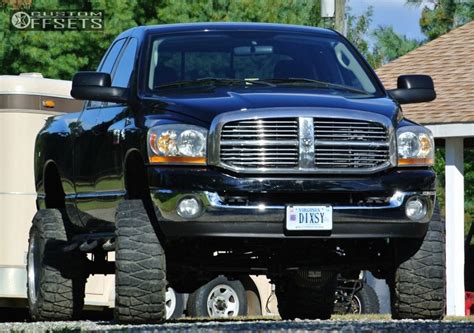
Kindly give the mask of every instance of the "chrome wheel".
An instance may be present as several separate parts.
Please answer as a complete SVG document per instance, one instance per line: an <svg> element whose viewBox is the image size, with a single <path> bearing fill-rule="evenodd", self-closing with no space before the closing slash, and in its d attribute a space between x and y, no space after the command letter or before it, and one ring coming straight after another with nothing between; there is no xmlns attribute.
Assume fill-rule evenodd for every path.
<svg viewBox="0 0 474 333"><path fill-rule="evenodd" d="M166 315L166 319L170 319L175 311L176 309L177 302L176 293L173 288L168 287L166 291L165 297Z"/></svg>
<svg viewBox="0 0 474 333"><path fill-rule="evenodd" d="M356 314L362 314L362 305L360 300L358 296L354 295L352 298L351 303L351 305L349 313Z"/></svg>
<svg viewBox="0 0 474 333"><path fill-rule="evenodd" d="M209 294L207 301L207 307L208 315L213 318L232 317L238 316L240 302L236 292L230 285L220 284L213 288Z"/></svg>
<svg viewBox="0 0 474 333"><path fill-rule="evenodd" d="M40 278L40 258L38 237L36 233L30 238L28 250L27 261L27 273L28 293L28 297L31 304L33 305L36 303L38 294Z"/></svg>

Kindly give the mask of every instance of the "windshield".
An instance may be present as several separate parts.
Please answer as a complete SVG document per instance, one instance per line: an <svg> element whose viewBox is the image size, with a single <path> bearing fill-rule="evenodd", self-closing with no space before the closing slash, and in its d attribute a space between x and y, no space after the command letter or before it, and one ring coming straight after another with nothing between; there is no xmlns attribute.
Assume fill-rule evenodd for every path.
<svg viewBox="0 0 474 333"><path fill-rule="evenodd" d="M271 87L301 87L331 90L332 93L373 95L379 92L372 75L344 41L338 37L331 38L299 33L251 31L221 31L217 32L193 32L170 35L152 35L147 80L147 88L156 94L164 90L181 90L188 87L234 85L266 88Z"/></svg>

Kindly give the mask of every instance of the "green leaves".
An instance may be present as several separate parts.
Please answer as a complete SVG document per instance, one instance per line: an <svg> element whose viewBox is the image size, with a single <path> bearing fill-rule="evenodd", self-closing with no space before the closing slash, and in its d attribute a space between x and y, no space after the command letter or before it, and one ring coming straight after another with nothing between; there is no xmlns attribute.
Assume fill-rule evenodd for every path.
<svg viewBox="0 0 474 333"><path fill-rule="evenodd" d="M409 5L419 6L424 5L420 21L420 26L423 33L427 36L430 41L448 32L453 29L466 23L474 19L474 1L450 0L430 0L426 3L420 0L408 0L405 2Z"/></svg>
<svg viewBox="0 0 474 333"><path fill-rule="evenodd" d="M355 16L350 13L350 8L348 8L347 23L347 37L355 46L366 58L373 67L377 67L377 63L373 62L372 54L369 49L369 46L367 40L367 36L372 19L373 13L373 7L369 6L367 10L363 14L359 16Z"/></svg>
<svg viewBox="0 0 474 333"><path fill-rule="evenodd" d="M372 32L372 33L376 40L374 51L378 56L382 64L390 62L422 45L422 41L419 41L415 39L410 39L403 35L399 35L394 31L392 26L380 26Z"/></svg>
<svg viewBox="0 0 474 333"><path fill-rule="evenodd" d="M59 9L80 10L103 10L105 17L105 30L96 32L86 31L19 31L10 27L10 16L12 8L4 4L0 8L0 64L1 72L7 74L18 74L22 72L41 72L47 78L71 79L77 70L95 70L107 48L116 36L125 30L138 25L220 21L249 22L274 22L315 26L319 25L320 0L163 0L155 2L142 0L122 1L88 0L78 2L59 0L37 0L32 2L28 10L55 10ZM29 0L19 5L29 5Z"/></svg>
<svg viewBox="0 0 474 333"><path fill-rule="evenodd" d="M119 33L137 24L134 19L136 2L106 1L85 1L80 4L67 1L45 1L37 0L27 10L55 10L59 9L80 10L104 10L106 20L104 30L96 32L90 31L24 31L14 30L10 25L9 20L12 8L4 5L0 11L1 24L0 33L3 42L0 48L0 64L2 73L13 74L18 74L22 72L40 72L47 78L71 79L74 73L79 70L95 69L108 46Z"/></svg>
<svg viewBox="0 0 474 333"><path fill-rule="evenodd" d="M55 10L59 9L82 10L103 10L105 15L105 27L103 31L94 32L58 31L24 31L14 30L10 25L10 15L13 8L5 2L0 2L0 62L2 73L15 74L34 71L43 73L46 77L68 79L78 70L95 69L108 46L117 35L125 30L138 25L220 21L229 22L267 22L295 24L313 26L327 25L320 19L320 0L162 0L154 2L144 0L118 1L94 0L73 1L65 0L16 1L20 9L26 6L31 10ZM347 36L374 67L393 60L419 46L421 42L398 35L391 27L377 27L372 34L375 40L374 46L370 50L368 42L369 30L373 12L370 6L366 12L357 17L350 14L350 8L347 9ZM456 27L474 18L474 1L438 0L429 0L429 7L425 2L418 0L407 0L407 5L424 6L420 23L422 30L430 40Z"/></svg>

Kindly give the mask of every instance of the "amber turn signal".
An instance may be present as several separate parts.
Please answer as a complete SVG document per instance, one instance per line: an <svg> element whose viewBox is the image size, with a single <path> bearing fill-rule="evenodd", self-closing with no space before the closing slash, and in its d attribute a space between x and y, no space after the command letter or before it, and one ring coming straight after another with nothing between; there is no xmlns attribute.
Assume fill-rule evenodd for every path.
<svg viewBox="0 0 474 333"><path fill-rule="evenodd" d="M54 108L55 106L55 102L52 100L43 100L42 103L43 107L48 108Z"/></svg>
<svg viewBox="0 0 474 333"><path fill-rule="evenodd" d="M149 161L152 163L172 163L193 164L200 164L205 165L206 163L206 158L204 157L197 157L175 156L150 156Z"/></svg>
<svg viewBox="0 0 474 333"><path fill-rule="evenodd" d="M430 158L399 158L398 163L398 165L410 166L408 165L414 166L418 165L422 166L427 165L432 165L434 164L434 160Z"/></svg>

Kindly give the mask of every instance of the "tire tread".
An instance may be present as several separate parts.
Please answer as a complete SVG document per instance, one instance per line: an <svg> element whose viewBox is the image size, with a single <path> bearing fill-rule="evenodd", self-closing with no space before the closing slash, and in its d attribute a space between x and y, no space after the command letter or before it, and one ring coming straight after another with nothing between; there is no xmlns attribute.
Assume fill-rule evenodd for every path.
<svg viewBox="0 0 474 333"><path fill-rule="evenodd" d="M30 314L33 320L41 320L45 321L56 320L70 320L79 318L84 304L84 299L86 276L64 277L60 269L44 264L44 259L48 260L51 259L55 261L62 260L81 260L86 259L81 256L69 258L62 258L58 256L59 249L55 249L54 253L50 251L42 251L42 271L38 288L37 302L33 305L29 299ZM67 235L61 212L57 209L42 209L35 214L30 231L30 241L36 231L43 242L53 241L56 242L67 242ZM28 284L26 288L31 288ZM51 258L52 254L55 258Z"/></svg>
<svg viewBox="0 0 474 333"><path fill-rule="evenodd" d="M166 318L165 294L166 288L166 271L165 254L141 200L126 200L119 204L116 217L116 294L115 315L118 322L137 323L162 323Z"/></svg>
<svg viewBox="0 0 474 333"><path fill-rule="evenodd" d="M392 310L392 318L397 319L439 319L443 318L445 311L445 226L444 222L441 217L438 206L436 207L426 235L418 251L410 258L401 264L395 272L393 279L391 288Z"/></svg>

